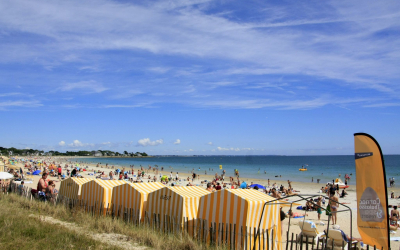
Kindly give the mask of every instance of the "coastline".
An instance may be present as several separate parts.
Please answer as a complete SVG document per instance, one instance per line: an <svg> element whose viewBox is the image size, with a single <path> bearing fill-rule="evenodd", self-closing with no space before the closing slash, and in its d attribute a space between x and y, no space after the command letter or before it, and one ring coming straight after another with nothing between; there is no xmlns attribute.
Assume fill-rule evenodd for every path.
<svg viewBox="0 0 400 250"><path fill-rule="evenodd" d="M352 209L352 215L344 210L344 205L338 210L343 211L338 214L338 224L343 231L349 234L352 228L352 231L353 237L360 237L357 228L357 209L356 186L357 185L351 184L346 190L348 194L346 197L338 199L341 203L345 203L348 207ZM325 183L307 182L292 181L292 186L297 192L300 195L324 195L318 191L325 186ZM104 171L106 175L113 170L109 165L108 169L105 165L101 165L98 167L92 163L88 164L80 164L80 167L87 168L87 171L81 172L82 177L94 179L96 175L88 175L96 171ZM319 231L325 230L328 222L328 218L323 212L321 220L324 225L319 224L316 211L306 212L305 219L310 220L315 222ZM63 167L63 173L65 174L64 166L66 162L75 159L80 159L76 157L51 157L51 162L55 161L57 164L61 164ZM206 175L202 174L199 179L194 180L192 184L205 188L206 188L206 184L200 182L206 180L211 181L215 175ZM241 181L246 181L250 186L250 183L259 184L266 186L268 182L264 179L250 178L240 178ZM302 219L292 219L290 221L290 232L296 234L300 233L300 229L297 225ZM192 174L188 173L179 172L179 177L183 180L179 182L175 182L175 185L186 186L187 182L186 178ZM41 176L31 176L27 175L25 176L33 179L33 183L28 183L24 186L35 188ZM283 179L279 180L271 180L271 187L274 182L278 186L282 185L287 187L287 179ZM287 197L288 201L295 201L303 206L305 205L305 201L299 201L299 196L293 196L291 197ZM390 192L394 191L396 196L400 196L400 187L394 187L392 188L388 188L388 194L390 197ZM148 181L147 177L149 174L152 179L154 175L152 170L148 173L148 169L144 169L146 173L143 179L144 183ZM400 199L392 199L388 198L389 205L400 205ZM170 170L159 171L157 177L157 181L159 181L159 174L170 176ZM49 177L48 179L55 181L56 187L58 190L61 182L57 181L57 177ZM283 222L283 226L284 230L287 230L289 225L289 220L285 219ZM396 249L400 247L400 243L391 241L391 247ZM294 206L294 212L304 215L306 211L300 210L295 210ZM139 167L135 165L134 170L136 176ZM173 174L172 176L175 177L176 172L172 170ZM350 218L352 218L352 227L350 226ZM397 237L399 233L391 235ZM19 166L24 167L22 164L18 163ZM229 174L226 179L229 181ZM130 170L130 168L125 168L125 170ZM49 162L48 157L45 161ZM285 207L285 212L289 212L287 210Z"/></svg>

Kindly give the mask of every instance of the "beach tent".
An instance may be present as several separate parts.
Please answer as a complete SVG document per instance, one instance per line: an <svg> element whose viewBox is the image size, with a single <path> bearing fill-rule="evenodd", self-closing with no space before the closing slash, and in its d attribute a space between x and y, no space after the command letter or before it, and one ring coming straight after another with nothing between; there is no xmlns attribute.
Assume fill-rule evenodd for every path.
<svg viewBox="0 0 400 250"><path fill-rule="evenodd" d="M255 189L254 188L256 187L260 189L266 189L263 185L257 184L253 184L248 187Z"/></svg>
<svg viewBox="0 0 400 250"><path fill-rule="evenodd" d="M112 205L120 211L120 215L123 216L123 212L126 209L130 210L130 214L132 218L138 219L140 221L144 221L144 215L147 203L148 194L166 186L159 182L152 182L150 183L126 183L122 185L117 186L113 188L112 201Z"/></svg>
<svg viewBox="0 0 400 250"><path fill-rule="evenodd" d="M237 232L224 233L223 238L228 235L236 238L228 239L228 242L235 242L236 248L243 249L250 249L250 245L254 247L254 232L259 226L262 210L265 202L276 199L258 191L253 189L224 189L219 191L213 192L200 198L199 208L197 217L207 222L209 228L214 225L218 228L224 226L224 232L228 229ZM281 250L280 206L277 202L273 202L266 205L263 215L260 229L261 231L261 241L257 240L256 249L258 249L259 242L261 249L270 249L274 249ZM216 231L215 239L219 239L220 235Z"/></svg>
<svg viewBox="0 0 400 250"><path fill-rule="evenodd" d="M187 227L192 229L193 220L197 218L198 205L201 197L210 193L210 192L201 187L193 186L187 186L183 187L165 187L152 192L148 194L146 211L148 218L144 218L150 220L151 225L156 217L160 219L158 225L163 228L166 215L171 219L173 218L175 224L182 228L183 228L185 221Z"/></svg>
<svg viewBox="0 0 400 250"><path fill-rule="evenodd" d="M59 195L63 196L70 199L79 200L81 197L81 191L82 185L94 179L90 178L80 178L72 177L61 181L59 193Z"/></svg>
<svg viewBox="0 0 400 250"><path fill-rule="evenodd" d="M41 170L37 170L33 172L32 175L39 175L41 172Z"/></svg>
<svg viewBox="0 0 400 250"><path fill-rule="evenodd" d="M121 185L126 183L126 181L120 180L106 180L94 179L91 181L83 184L81 190L81 198L82 202L87 209L91 209L92 207L97 211L102 210L104 215L107 208L111 208L112 195L112 191L115 186Z"/></svg>
<svg viewBox="0 0 400 250"><path fill-rule="evenodd" d="M0 161L0 172L5 172L4 167L4 163Z"/></svg>

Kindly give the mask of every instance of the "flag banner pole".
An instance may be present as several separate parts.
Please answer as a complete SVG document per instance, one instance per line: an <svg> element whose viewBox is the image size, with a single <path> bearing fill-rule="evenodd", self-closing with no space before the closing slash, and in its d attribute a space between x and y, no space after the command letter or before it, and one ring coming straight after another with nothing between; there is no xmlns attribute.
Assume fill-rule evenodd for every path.
<svg viewBox="0 0 400 250"><path fill-rule="evenodd" d="M357 218L358 230L364 243L372 246L376 245L378 249L390 250L390 233L388 209L388 199L385 169L382 152L378 143L370 134L360 133L354 134L355 152L356 178L357 204Z"/></svg>

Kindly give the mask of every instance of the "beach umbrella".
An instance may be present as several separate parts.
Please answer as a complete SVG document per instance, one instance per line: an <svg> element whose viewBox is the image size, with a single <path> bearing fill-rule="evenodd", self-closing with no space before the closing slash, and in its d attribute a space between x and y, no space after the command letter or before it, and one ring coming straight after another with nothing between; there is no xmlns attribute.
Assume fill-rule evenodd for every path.
<svg viewBox="0 0 400 250"><path fill-rule="evenodd" d="M246 182L242 182L240 186L240 188L244 189L247 188L247 183Z"/></svg>
<svg viewBox="0 0 400 250"><path fill-rule="evenodd" d="M8 173L9 172L0 172L0 179L4 180L5 179L9 179L13 178L13 175Z"/></svg>
<svg viewBox="0 0 400 250"><path fill-rule="evenodd" d="M253 188L258 187L260 189L264 189L266 188L262 185L258 184L257 184L250 185L250 188Z"/></svg>

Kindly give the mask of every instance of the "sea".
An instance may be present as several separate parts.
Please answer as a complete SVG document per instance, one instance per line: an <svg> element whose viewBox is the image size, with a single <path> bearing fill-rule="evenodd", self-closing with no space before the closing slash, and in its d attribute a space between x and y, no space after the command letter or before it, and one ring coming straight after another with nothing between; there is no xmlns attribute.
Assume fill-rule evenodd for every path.
<svg viewBox="0 0 400 250"><path fill-rule="evenodd" d="M159 169L164 168L164 171L169 171L183 173L195 173L200 175L215 175L215 173L221 174L224 169L226 172L226 176L234 176L235 169L238 170L241 178L253 178L265 180L288 180L300 182L308 182L320 180L320 183L327 183L340 176L343 181L346 173L351 177L349 184L355 184L355 176L356 176L354 155L339 155L337 156L157 156L145 158L109 158L105 157L97 158L76 158L74 160L84 163L97 163L113 165L117 168L128 168L133 165L135 170L142 166L145 168L158 166ZM394 177L397 181L397 178L400 174L400 155L385 155L384 161L387 179ZM303 165L308 171L298 171Z"/></svg>

